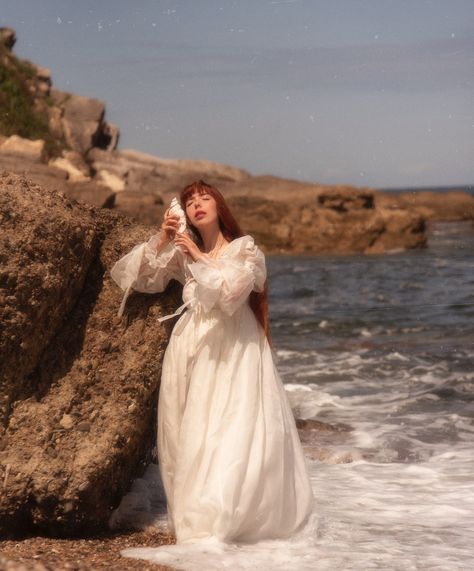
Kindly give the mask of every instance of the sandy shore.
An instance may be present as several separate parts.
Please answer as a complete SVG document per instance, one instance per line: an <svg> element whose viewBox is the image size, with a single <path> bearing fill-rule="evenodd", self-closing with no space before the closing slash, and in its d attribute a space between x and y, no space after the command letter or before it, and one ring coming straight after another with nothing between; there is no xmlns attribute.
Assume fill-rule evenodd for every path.
<svg viewBox="0 0 474 571"><path fill-rule="evenodd" d="M127 558L120 555L120 550L130 547L155 547L166 544L175 544L174 536L154 531L109 532L102 535L89 538L73 539L55 539L37 536L18 540L6 540L0 541L0 571L60 571L64 570L85 571L105 570L122 571L136 570L145 571L167 571L175 569L170 567L151 563L143 560Z"/></svg>

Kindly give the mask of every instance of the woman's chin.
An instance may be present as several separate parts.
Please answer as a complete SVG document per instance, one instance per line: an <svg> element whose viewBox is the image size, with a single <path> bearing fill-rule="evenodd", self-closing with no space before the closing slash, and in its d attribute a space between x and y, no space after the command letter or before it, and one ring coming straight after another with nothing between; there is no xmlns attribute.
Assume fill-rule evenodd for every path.
<svg viewBox="0 0 474 571"><path fill-rule="evenodd" d="M213 225L217 224L217 219L212 220L206 216L196 221L192 224L197 228L200 229L208 227L212 227Z"/></svg>

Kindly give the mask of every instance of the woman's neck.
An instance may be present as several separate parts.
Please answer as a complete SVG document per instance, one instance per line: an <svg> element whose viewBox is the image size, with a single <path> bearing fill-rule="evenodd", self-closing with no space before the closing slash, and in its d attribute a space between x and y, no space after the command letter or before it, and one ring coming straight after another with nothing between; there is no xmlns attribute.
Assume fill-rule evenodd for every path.
<svg viewBox="0 0 474 571"><path fill-rule="evenodd" d="M219 227L212 228L201 228L200 232L204 247L204 252L208 253L220 245L226 243L225 239Z"/></svg>

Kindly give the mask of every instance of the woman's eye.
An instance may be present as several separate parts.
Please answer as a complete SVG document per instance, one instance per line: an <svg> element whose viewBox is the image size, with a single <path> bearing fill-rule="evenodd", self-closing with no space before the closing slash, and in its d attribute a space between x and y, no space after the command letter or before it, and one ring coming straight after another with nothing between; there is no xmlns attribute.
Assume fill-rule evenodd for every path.
<svg viewBox="0 0 474 571"><path fill-rule="evenodd" d="M211 196L208 194L202 194L198 197L204 200L210 200ZM191 199L185 203L185 207L187 208L193 204L194 203L194 199Z"/></svg>

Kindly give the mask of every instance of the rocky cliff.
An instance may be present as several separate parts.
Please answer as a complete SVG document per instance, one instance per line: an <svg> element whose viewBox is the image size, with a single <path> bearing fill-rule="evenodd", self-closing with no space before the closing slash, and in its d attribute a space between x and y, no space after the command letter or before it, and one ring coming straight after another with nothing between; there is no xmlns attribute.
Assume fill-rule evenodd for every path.
<svg viewBox="0 0 474 571"><path fill-rule="evenodd" d="M71 202L65 195L39 186L23 177L4 172L0 177L0 222L2 230L0 244L0 415L0 480L2 484L0 499L0 535L19 535L31 532L68 536L106 528L110 513L149 458L153 443L158 385L161 372L161 360L171 325L156 325L158 312L170 313L179 303L180 285L172 281L166 295L132 295L123 320L115 318L123 293L110 278L107 271L118 258L149 235L149 230L107 210Z"/></svg>

